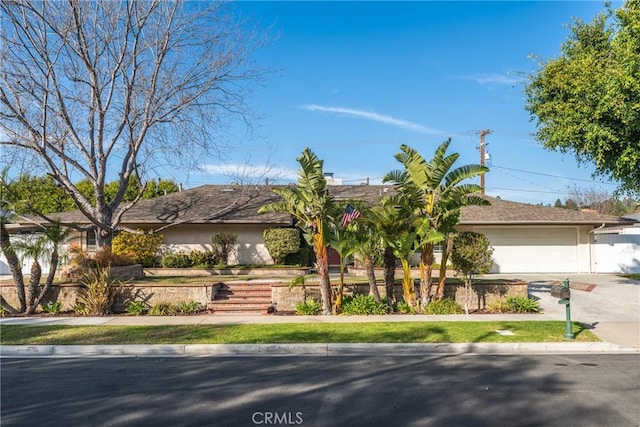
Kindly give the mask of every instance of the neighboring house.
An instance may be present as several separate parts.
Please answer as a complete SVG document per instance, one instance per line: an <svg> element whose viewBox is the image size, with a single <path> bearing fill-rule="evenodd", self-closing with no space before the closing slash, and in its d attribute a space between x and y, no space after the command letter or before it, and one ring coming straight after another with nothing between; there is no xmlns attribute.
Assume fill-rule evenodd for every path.
<svg viewBox="0 0 640 427"><path fill-rule="evenodd" d="M22 263L22 269L24 274L29 274L34 261L31 257L25 256L20 251L16 251L18 256ZM6 258L0 249L0 276L12 274ZM46 273L49 269L49 259L48 255L43 259L39 259L39 262L42 269ZM20 241L22 237L27 234L19 234L10 236L11 243L15 243Z"/></svg>
<svg viewBox="0 0 640 427"><path fill-rule="evenodd" d="M459 230L472 230L486 234L494 249L494 272L509 273L561 273L596 272L594 228L629 225L632 221L617 217L566 209L538 206L512 202L486 196L491 206L472 206L463 208ZM123 215L122 226L131 229L153 230L162 234L166 244L176 250L210 249L211 237L217 233L236 233L238 237L237 258L230 262L242 264L271 263L271 258L263 243L263 231L269 228L294 226L290 215L277 213L257 214L258 207L278 199L271 191L272 186L207 185L160 197L141 201ZM361 200L373 205L382 196L393 191L391 186L365 185L333 185L328 188L337 201ZM78 211L61 213L59 217L64 223L87 223ZM80 239L83 247L91 250L92 233L83 233L74 238Z"/></svg>
<svg viewBox="0 0 640 427"><path fill-rule="evenodd" d="M604 227L592 230L594 243L593 248L595 263L595 268L594 272L599 273L640 273L640 217L637 223L632 226Z"/></svg>

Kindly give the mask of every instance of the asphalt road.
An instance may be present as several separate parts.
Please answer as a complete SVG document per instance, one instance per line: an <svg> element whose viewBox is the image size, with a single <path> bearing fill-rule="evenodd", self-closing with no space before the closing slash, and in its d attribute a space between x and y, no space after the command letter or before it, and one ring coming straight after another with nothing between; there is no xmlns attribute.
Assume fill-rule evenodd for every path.
<svg viewBox="0 0 640 427"><path fill-rule="evenodd" d="M60 358L2 359L0 367L1 426L223 426L287 425L324 426L638 426L640 422L640 355L530 355L506 356L469 354L465 355L434 355L418 357L368 357L130 358L100 358L68 359Z"/></svg>

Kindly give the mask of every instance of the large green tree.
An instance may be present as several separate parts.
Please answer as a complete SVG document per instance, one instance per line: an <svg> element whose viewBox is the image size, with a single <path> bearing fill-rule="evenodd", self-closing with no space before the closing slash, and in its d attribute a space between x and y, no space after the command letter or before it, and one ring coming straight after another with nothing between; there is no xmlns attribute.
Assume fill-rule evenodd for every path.
<svg viewBox="0 0 640 427"><path fill-rule="evenodd" d="M250 55L263 42L231 13L226 2L193 2L150 0L126 1L75 1L57 2L24 0L0 2L0 130L0 145L8 155L24 159L36 170L46 171L65 191L94 228L98 247L108 245L124 213L139 200L125 201L131 178L144 182L156 166L164 164L192 168L200 166L203 158L220 153L224 145L218 134L230 115L249 120L244 96L263 73L251 63ZM75 183L83 179L91 185L93 197L88 198ZM107 182L115 177L117 184L113 197L108 197Z"/></svg>
<svg viewBox="0 0 640 427"><path fill-rule="evenodd" d="M262 206L258 211L259 213L280 212L289 213L295 220L297 226L301 228L307 240L314 250L316 257L316 266L320 280L320 291L322 300L323 314L331 314L333 301L329 275L327 246L332 234L330 225L334 223L336 211L335 203L328 190L323 170L323 162L309 148L305 148L297 160L300 166L297 186L277 187L272 189L273 193L281 197L281 200Z"/></svg>
<svg viewBox="0 0 640 427"><path fill-rule="evenodd" d="M640 193L640 0L627 0L621 8L613 11L610 6L590 23L574 20L569 38L562 46L559 56L543 61L535 72L529 76L525 89L526 107L537 126L535 137L545 148L574 153L580 162L592 162L596 168L596 174L618 180L621 184L621 190L636 194Z"/></svg>
<svg viewBox="0 0 640 427"><path fill-rule="evenodd" d="M22 173L17 179L5 181L5 195L6 201L10 202L17 213L31 215L45 215L53 213L74 210L76 206L72 197L49 175L40 177ZM147 199L179 191L178 185L172 180L150 180L143 187L135 177L131 177L126 191L123 197L123 202L132 202L138 198ZM79 191L89 200L93 200L95 196L94 188L88 180L82 180L74 184ZM110 202L117 197L119 181L111 181L105 187L105 199Z"/></svg>

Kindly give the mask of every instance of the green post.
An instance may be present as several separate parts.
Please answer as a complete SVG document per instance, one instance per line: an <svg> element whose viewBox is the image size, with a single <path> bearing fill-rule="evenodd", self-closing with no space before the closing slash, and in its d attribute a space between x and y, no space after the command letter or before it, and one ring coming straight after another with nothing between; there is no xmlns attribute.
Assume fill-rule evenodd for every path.
<svg viewBox="0 0 640 427"><path fill-rule="evenodd" d="M566 322L564 336L566 339L573 340L575 337L572 331L572 327L570 311L570 297L566 301ZM569 279L565 278L563 282L564 287L568 290L569 288Z"/></svg>

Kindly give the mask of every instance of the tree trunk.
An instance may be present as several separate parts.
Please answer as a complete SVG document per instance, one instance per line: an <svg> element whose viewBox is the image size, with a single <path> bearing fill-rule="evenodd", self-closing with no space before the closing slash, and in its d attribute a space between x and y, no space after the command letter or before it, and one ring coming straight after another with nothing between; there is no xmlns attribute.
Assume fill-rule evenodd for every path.
<svg viewBox="0 0 640 427"><path fill-rule="evenodd" d="M344 259L340 256L340 276L337 293L334 308L334 313L339 315L342 311L343 303L344 279Z"/></svg>
<svg viewBox="0 0 640 427"><path fill-rule="evenodd" d="M464 303L464 306L465 314L469 314L470 312L470 306L471 286L471 279L466 278L465 281Z"/></svg>
<svg viewBox="0 0 640 427"><path fill-rule="evenodd" d="M446 280L447 266L448 260L452 247L453 240L450 235L447 235L443 244L442 259L441 259L438 284L436 294L436 299L442 299L444 295L444 289Z"/></svg>
<svg viewBox="0 0 640 427"><path fill-rule="evenodd" d="M33 305L33 309L30 308L26 314L33 314L37 306L41 304L46 294L50 288L55 278L55 276L59 259L58 248L54 247L51 254L50 263L50 268L45 283L42 287L38 296L35 301Z"/></svg>
<svg viewBox="0 0 640 427"><path fill-rule="evenodd" d="M408 259L403 259L401 260L403 272L403 278L402 283L404 300L410 307L415 308L416 306L416 300L415 289L413 281L411 278L411 269L410 264Z"/></svg>
<svg viewBox="0 0 640 427"><path fill-rule="evenodd" d="M396 300L394 293L395 273L396 262L396 258L391 247L387 246L385 249L383 258L385 283L386 295L387 301L390 307L394 307Z"/></svg>
<svg viewBox="0 0 640 427"><path fill-rule="evenodd" d="M370 256L364 256L364 266L368 280L369 286L369 295L373 296L374 300L379 304L381 303L381 299L380 294L378 290L376 282L374 266L372 260Z"/></svg>
<svg viewBox="0 0 640 427"><path fill-rule="evenodd" d="M330 315L332 312L332 293L329 274L328 263L328 256L324 240L322 223L320 222L316 229L320 231L313 235L314 249L316 256L316 265L319 277L320 283L319 283L322 302L323 315Z"/></svg>
<svg viewBox="0 0 640 427"><path fill-rule="evenodd" d="M33 263L31 268L28 292L28 298L27 307L24 314L32 314L35 310L34 304L38 294L39 289L39 285L42 273L41 267L37 259L34 257Z"/></svg>
<svg viewBox="0 0 640 427"><path fill-rule="evenodd" d="M10 241L8 232L2 219L0 219L0 247L6 258L15 283L19 304L18 310L20 313L24 313L26 309L26 298L25 293L24 278L22 274L22 265Z"/></svg>
<svg viewBox="0 0 640 427"><path fill-rule="evenodd" d="M429 302L431 298L431 293L432 285L431 281L433 269L434 257L434 248L433 244L427 244L421 249L420 266L420 302L422 307L425 307Z"/></svg>

